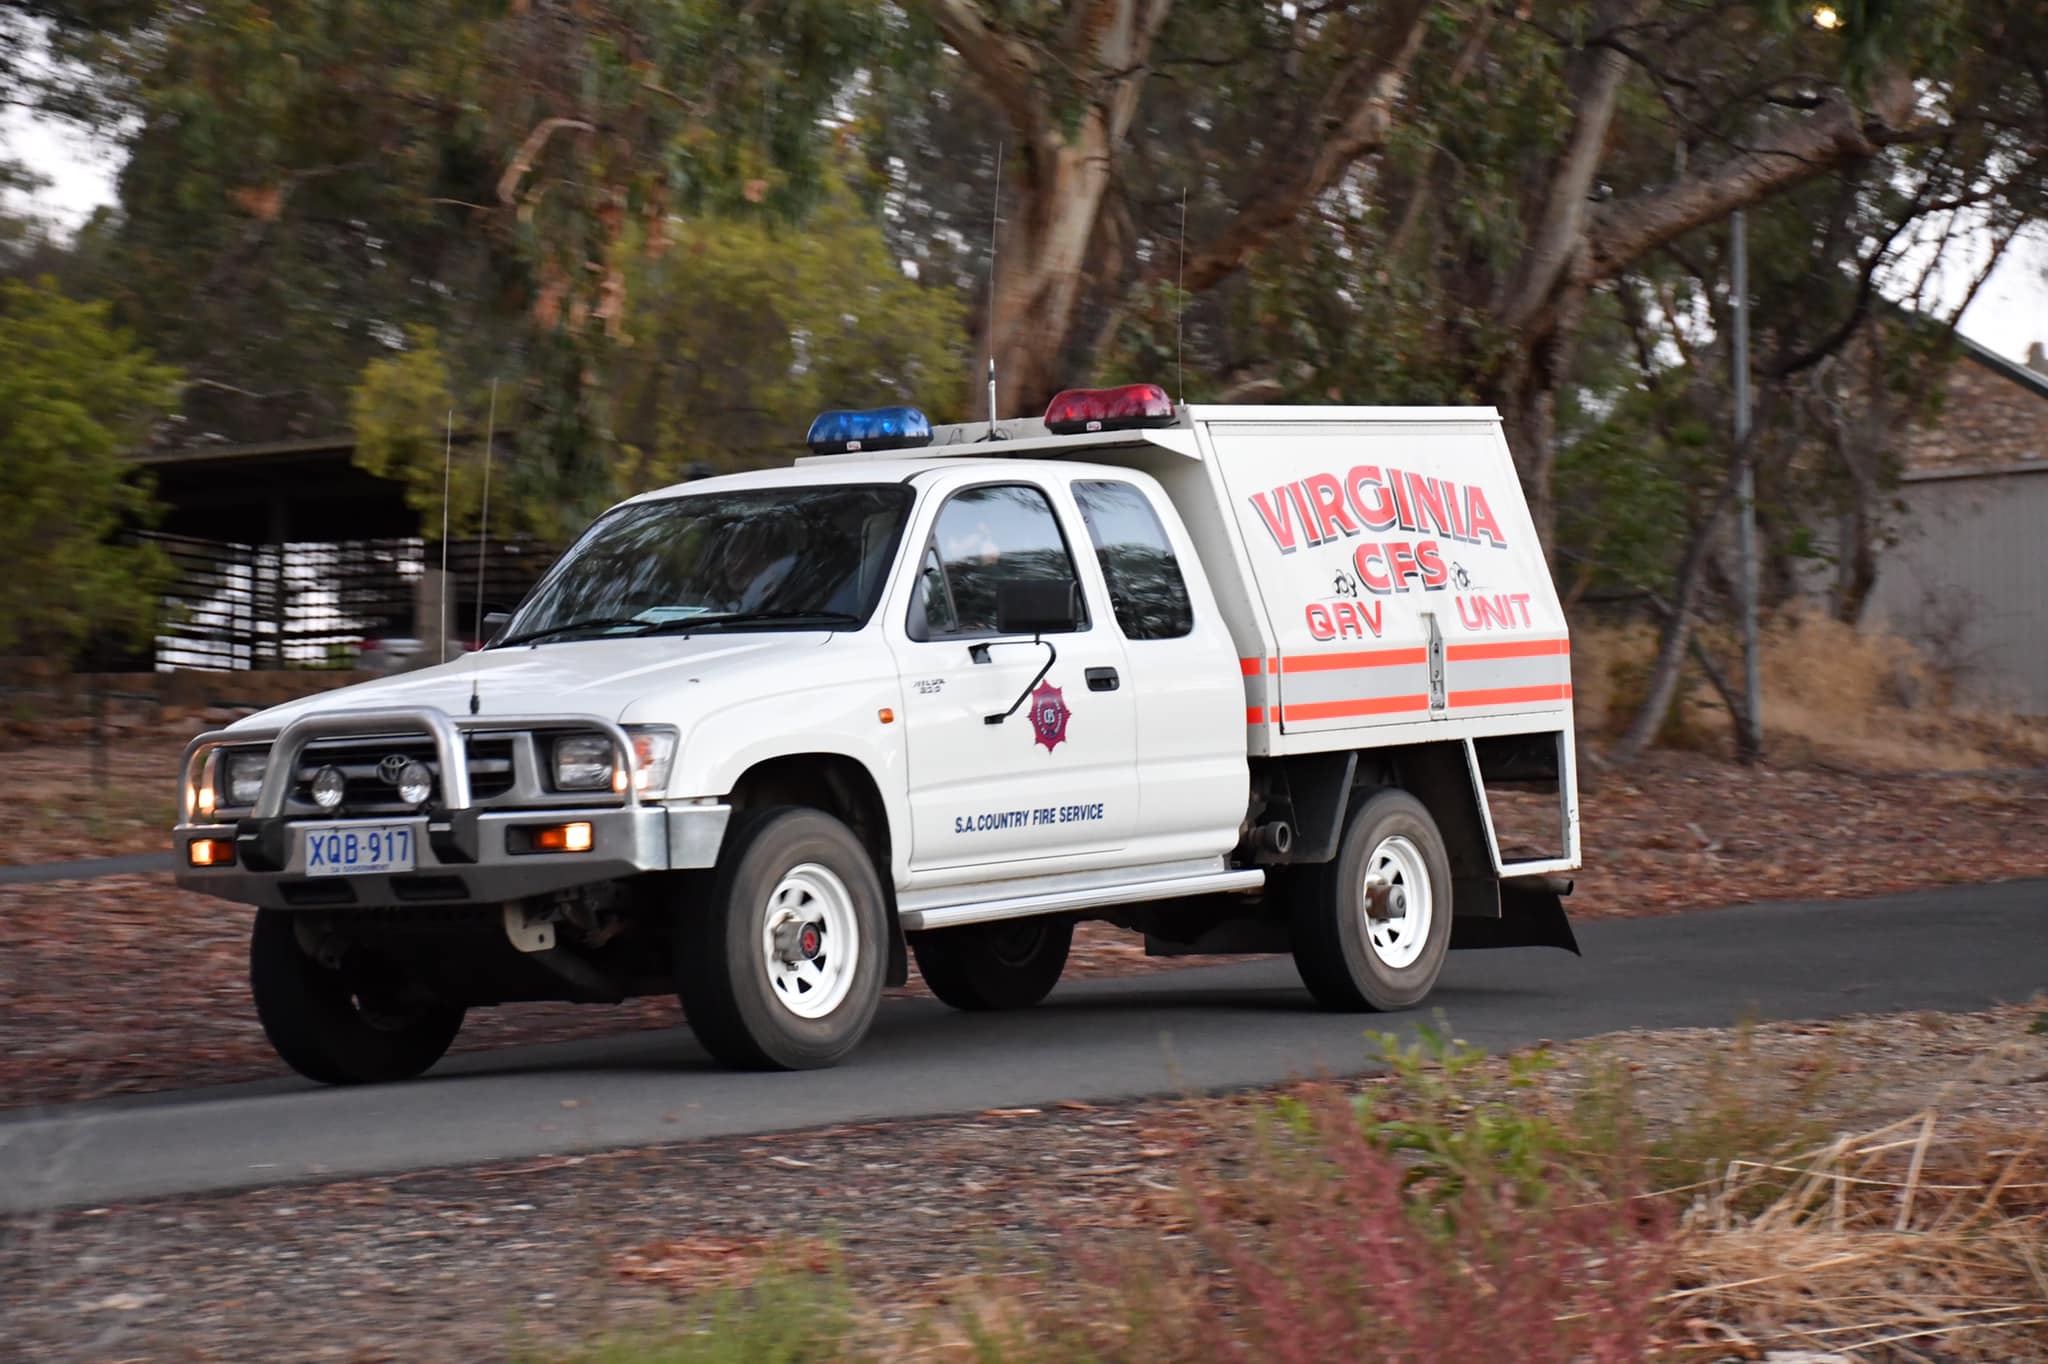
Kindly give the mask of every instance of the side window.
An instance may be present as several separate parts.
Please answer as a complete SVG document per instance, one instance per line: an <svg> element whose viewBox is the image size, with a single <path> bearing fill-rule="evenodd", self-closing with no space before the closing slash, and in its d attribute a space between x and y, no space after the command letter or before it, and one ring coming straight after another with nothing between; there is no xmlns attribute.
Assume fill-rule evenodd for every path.
<svg viewBox="0 0 2048 1364"><path fill-rule="evenodd" d="M1030 486L1000 485L968 489L952 496L938 514L922 566L908 626L913 638L990 634L996 631L996 587L1002 580L1076 581L1077 573L1054 513L1043 492Z"/></svg>
<svg viewBox="0 0 2048 1364"><path fill-rule="evenodd" d="M1156 640L1184 637L1192 631L1192 609L1185 583L1164 528L1148 498L1133 484L1110 481L1075 482L1073 489L1107 582L1114 614L1126 638L1133 640Z"/></svg>

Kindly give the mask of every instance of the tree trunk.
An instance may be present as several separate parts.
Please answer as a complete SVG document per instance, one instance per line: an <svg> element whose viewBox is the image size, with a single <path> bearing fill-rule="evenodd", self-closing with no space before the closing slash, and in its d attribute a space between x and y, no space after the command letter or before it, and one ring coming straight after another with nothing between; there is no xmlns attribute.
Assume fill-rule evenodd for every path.
<svg viewBox="0 0 2048 1364"><path fill-rule="evenodd" d="M1076 0L1055 44L1001 18L1008 6L984 6L972 0L926 0L945 40L979 79L981 93L1001 110L1022 154L1023 172L1013 194L1006 192L992 305L976 330L975 392L980 393L991 353L998 366L997 407L1004 416L1035 414L1057 390L1080 377L1065 370L1092 265L1105 283L1121 281L1096 248L1109 195L1149 70L1152 48L1174 0ZM1343 56L1328 87L1304 104L1295 155L1275 159L1272 177L1230 215L1216 238L1196 245L1165 275L1161 266L1141 277L1135 289L1172 277L1197 294L1229 276L1363 159L1383 149L1437 0L1392 0L1371 14L1330 19L1319 40ZM1085 86L1086 100L1077 119L1061 118L1048 104L1045 71L1055 65Z"/></svg>
<svg viewBox="0 0 2048 1364"><path fill-rule="evenodd" d="M1538 538L1548 560L1554 540L1555 510L1550 491L1555 442L1555 391L1528 371L1529 361L1523 361L1502 407L1503 426Z"/></svg>
<svg viewBox="0 0 2048 1364"><path fill-rule="evenodd" d="M991 305L978 325L975 393L984 381L988 356L997 359L997 413L1011 417L1039 411L1067 378L1062 363L1077 312L1087 265L1118 153L1135 114L1153 43L1173 0L1093 0L1072 9L1056 60L1085 82L1085 103L1074 120L1059 118L1048 104L1041 49L972 0L931 0L931 14L944 38L979 79L983 93L1002 111L1015 136L1023 173L1007 205L1002 205Z"/></svg>
<svg viewBox="0 0 2048 1364"><path fill-rule="evenodd" d="M1002 417L1037 415L1056 392L1078 378L1065 370L1065 353L1082 297L1090 246L1110 181L1110 129L1091 116L1074 136L1028 172L1017 206L999 234L993 304L977 335L977 379L984 382L988 356L997 359L997 410Z"/></svg>
<svg viewBox="0 0 2048 1364"><path fill-rule="evenodd" d="M1874 546L1874 522L1869 497L1861 486L1852 491L1852 505L1842 518L1840 554L1835 605L1835 617L1845 625L1856 626L1875 583L1877 568Z"/></svg>
<svg viewBox="0 0 2048 1364"><path fill-rule="evenodd" d="M1695 529L1681 560L1672 602L1660 632L1659 645L1646 695L1611 756L1619 763L1635 762L1649 748L1661 730L1676 695L1691 635L1693 609L1704 580L1713 540L1724 510L1734 498L1735 483L1731 476Z"/></svg>

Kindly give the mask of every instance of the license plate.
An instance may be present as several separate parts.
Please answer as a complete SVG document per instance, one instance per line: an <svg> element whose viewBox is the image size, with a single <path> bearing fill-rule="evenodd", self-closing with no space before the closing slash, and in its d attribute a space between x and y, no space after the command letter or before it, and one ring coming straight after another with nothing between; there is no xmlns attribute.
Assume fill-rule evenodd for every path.
<svg viewBox="0 0 2048 1364"><path fill-rule="evenodd" d="M306 877L411 872L415 865L416 826L408 824L385 825L348 823L302 825L303 870Z"/></svg>

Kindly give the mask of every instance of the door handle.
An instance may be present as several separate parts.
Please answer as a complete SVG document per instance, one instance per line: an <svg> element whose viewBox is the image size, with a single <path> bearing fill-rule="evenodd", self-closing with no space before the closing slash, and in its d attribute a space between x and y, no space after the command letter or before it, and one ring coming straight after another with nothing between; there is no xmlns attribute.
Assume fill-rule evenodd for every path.
<svg viewBox="0 0 2048 1364"><path fill-rule="evenodd" d="M1108 692L1117 690L1120 685L1119 675L1115 667L1090 667L1085 670L1085 677L1089 690L1099 692Z"/></svg>

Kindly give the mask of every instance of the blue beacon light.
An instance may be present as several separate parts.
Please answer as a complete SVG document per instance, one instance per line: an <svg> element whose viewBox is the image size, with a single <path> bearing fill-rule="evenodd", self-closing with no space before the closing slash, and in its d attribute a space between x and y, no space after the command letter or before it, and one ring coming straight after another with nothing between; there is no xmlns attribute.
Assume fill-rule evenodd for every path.
<svg viewBox="0 0 2048 1364"><path fill-rule="evenodd" d="M932 441L931 425L925 414L915 407L897 406L861 411L837 410L821 413L814 419L807 436L807 445L814 454L828 454L891 450L926 446Z"/></svg>

